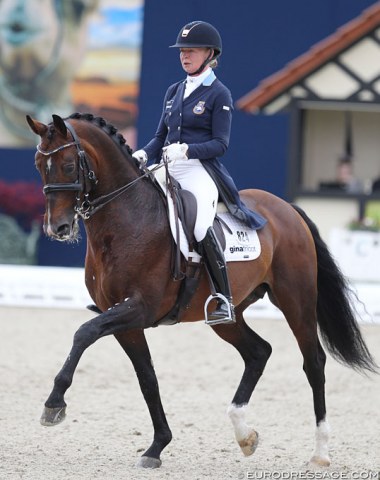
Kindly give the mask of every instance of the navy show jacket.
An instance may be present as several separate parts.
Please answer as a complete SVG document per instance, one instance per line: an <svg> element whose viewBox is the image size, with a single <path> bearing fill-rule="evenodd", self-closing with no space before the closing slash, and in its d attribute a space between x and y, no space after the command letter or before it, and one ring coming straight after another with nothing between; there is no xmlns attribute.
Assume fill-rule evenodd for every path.
<svg viewBox="0 0 380 480"><path fill-rule="evenodd" d="M158 163L161 159L163 147L173 143L188 143L187 157L199 159L218 187L220 196L231 213L252 228L260 229L267 221L257 213L250 210L242 203L233 179L219 159L227 150L230 136L233 105L231 94L227 87L211 72L202 83L187 98L183 99L186 81L177 82L169 87L164 98L163 111L154 138L142 149L146 151L149 160Z"/></svg>

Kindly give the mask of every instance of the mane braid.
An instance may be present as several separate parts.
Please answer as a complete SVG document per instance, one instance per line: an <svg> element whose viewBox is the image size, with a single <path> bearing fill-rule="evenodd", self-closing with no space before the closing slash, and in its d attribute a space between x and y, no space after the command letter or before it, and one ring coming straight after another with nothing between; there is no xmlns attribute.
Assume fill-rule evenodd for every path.
<svg viewBox="0 0 380 480"><path fill-rule="evenodd" d="M133 152L132 148L126 143L126 140L120 132L118 132L117 128L113 125L107 122L104 118L100 117L96 117L90 113L81 113L77 112L72 114L68 117L70 119L85 120L96 125L104 131L107 135L111 137L114 142L122 149L126 155L131 157ZM138 161L132 157L132 160L134 160L137 167L139 167Z"/></svg>

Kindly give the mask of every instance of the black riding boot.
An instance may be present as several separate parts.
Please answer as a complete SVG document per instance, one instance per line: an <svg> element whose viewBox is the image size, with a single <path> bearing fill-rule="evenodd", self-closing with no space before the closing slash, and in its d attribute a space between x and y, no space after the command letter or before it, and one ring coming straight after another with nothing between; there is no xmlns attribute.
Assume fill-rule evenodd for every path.
<svg viewBox="0 0 380 480"><path fill-rule="evenodd" d="M206 321L211 324L222 323L231 323L235 322L234 308L232 302L232 297L227 272L227 268L223 251L212 227L210 227L204 239L199 244L200 248L200 252L205 261L206 266L217 293L217 305L215 310L207 315Z"/></svg>

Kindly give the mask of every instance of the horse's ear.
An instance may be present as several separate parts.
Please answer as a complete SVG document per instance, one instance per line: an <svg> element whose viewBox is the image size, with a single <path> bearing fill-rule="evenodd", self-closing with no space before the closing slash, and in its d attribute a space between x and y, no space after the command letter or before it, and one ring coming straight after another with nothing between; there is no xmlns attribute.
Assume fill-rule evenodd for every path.
<svg viewBox="0 0 380 480"><path fill-rule="evenodd" d="M53 121L53 123L57 131L64 137L68 136L67 135L67 129L66 125L64 121L60 116L54 114L52 115Z"/></svg>
<svg viewBox="0 0 380 480"><path fill-rule="evenodd" d="M48 130L48 126L36 120L35 120L28 115L26 115L26 119L32 131L36 134L42 137L47 131Z"/></svg>

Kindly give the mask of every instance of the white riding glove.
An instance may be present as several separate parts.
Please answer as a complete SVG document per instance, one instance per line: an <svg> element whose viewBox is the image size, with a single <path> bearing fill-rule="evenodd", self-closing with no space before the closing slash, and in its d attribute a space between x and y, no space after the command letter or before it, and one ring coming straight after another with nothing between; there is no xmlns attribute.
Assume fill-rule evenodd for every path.
<svg viewBox="0 0 380 480"><path fill-rule="evenodd" d="M165 147L162 149L163 153L163 159L167 161L168 163L177 161L178 160L187 160L188 158L187 156L188 146L186 143L178 144L180 143L175 143Z"/></svg>
<svg viewBox="0 0 380 480"><path fill-rule="evenodd" d="M147 153L143 150L141 149L136 151L132 154L132 158L133 157L140 163L141 167L145 167L147 163L148 159Z"/></svg>

